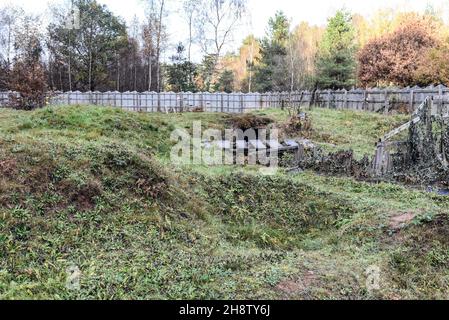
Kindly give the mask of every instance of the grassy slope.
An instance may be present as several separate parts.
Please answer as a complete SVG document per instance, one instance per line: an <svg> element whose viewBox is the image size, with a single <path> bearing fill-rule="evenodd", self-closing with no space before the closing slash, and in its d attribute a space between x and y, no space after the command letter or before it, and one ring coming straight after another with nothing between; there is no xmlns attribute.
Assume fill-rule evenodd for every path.
<svg viewBox="0 0 449 320"><path fill-rule="evenodd" d="M311 173L288 176L281 173L274 177L258 176L255 168L216 167L170 168L165 159L170 148L169 134L176 127L190 128L193 120L200 119L205 127L222 127L226 116L217 114L193 114L173 115L128 113L106 108L66 107L40 110L31 113L0 110L0 298L328 298L444 298L449 286L449 246L447 234L448 199L388 184L371 185L344 178L321 177ZM332 141L337 149L352 145L358 155L369 151L377 138L402 120L378 115L315 109L312 113L316 141ZM372 264L382 269L382 290L369 295L365 287L365 269ZM77 265L82 270L81 291L66 290L66 268ZM391 216L412 213L418 216L398 232L392 232ZM286 116L281 111L264 111L278 121Z"/></svg>
<svg viewBox="0 0 449 320"><path fill-rule="evenodd" d="M317 143L328 151L345 150L352 149L357 157L361 158L364 154L372 155L377 141L390 130L408 121L408 117L403 115L387 116L374 113L360 112L345 110L338 111L326 109L315 108L307 112L311 118L313 130L310 139ZM278 121L285 121L287 117L287 112L277 109L259 111L258 114L264 114L274 118Z"/></svg>

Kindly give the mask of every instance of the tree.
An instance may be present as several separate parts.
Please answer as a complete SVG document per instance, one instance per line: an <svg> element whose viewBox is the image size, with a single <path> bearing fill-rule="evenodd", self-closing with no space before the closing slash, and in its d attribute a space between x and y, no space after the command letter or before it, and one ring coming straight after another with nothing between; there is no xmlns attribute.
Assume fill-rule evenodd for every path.
<svg viewBox="0 0 449 320"><path fill-rule="evenodd" d="M209 90L212 82L216 77L218 63L226 46L232 40L232 36L238 23L241 19L246 10L247 0L202 0L196 26L198 37L205 55L214 60L209 60L207 73L206 90Z"/></svg>
<svg viewBox="0 0 449 320"><path fill-rule="evenodd" d="M183 15L187 23L189 33L187 41L188 45L187 46L187 60L192 68L195 66L192 62L192 48L194 44L198 42L198 37L195 33L195 20L199 17L201 5L201 0L184 0L182 9L183 11ZM195 87L194 80L195 75L196 71L194 67L191 71L190 69L189 86L191 87Z"/></svg>
<svg viewBox="0 0 449 320"><path fill-rule="evenodd" d="M79 90L89 90L108 89L116 80L117 71L113 75L110 70L116 70L117 62L120 50L128 44L126 25L110 12L106 6L98 4L95 0L74 0L73 5L80 10L80 29L66 28L67 15L60 15L56 17L56 22L51 24L48 29L49 35L49 49L54 57L54 69L59 71L64 70L67 75L66 79L73 79L73 86L69 80L69 85ZM61 80L62 89L67 88Z"/></svg>
<svg viewBox="0 0 449 320"><path fill-rule="evenodd" d="M293 59L294 86L299 89L304 89L313 87L313 81L316 76L316 66L315 62L317 57L319 45L324 32L324 28L314 26L310 26L307 22L303 22L295 28L291 36L290 45L293 49L289 53L289 60Z"/></svg>
<svg viewBox="0 0 449 320"><path fill-rule="evenodd" d="M355 41L355 31L352 22L351 14L343 10L339 10L333 17L328 20L328 24L320 44L317 61L317 69L316 86L322 89L334 89L349 88L355 84L355 71L356 67L354 54L356 50Z"/></svg>
<svg viewBox="0 0 449 320"><path fill-rule="evenodd" d="M10 68L12 63L16 31L21 23L24 15L24 11L20 7L8 5L0 9L0 62L7 66L5 68Z"/></svg>
<svg viewBox="0 0 449 320"><path fill-rule="evenodd" d="M44 106L48 97L48 92L45 68L41 60L43 50L42 41L42 36L39 31L39 21L37 17L27 16L20 27L16 29L14 47L16 54L14 58L12 71L8 79L8 88L16 93L11 94L10 100L11 106L15 108L29 110Z"/></svg>
<svg viewBox="0 0 449 320"><path fill-rule="evenodd" d="M433 85L437 85L442 84L449 87L449 41L447 41L434 48L429 50L429 51L419 64L415 74L415 80L416 84L423 86Z"/></svg>
<svg viewBox="0 0 449 320"><path fill-rule="evenodd" d="M260 58L260 42L252 35L246 37L238 51L238 54L228 54L220 59L218 69L230 71L234 74L234 80L233 89L244 92L251 92L253 88L253 80L254 70Z"/></svg>
<svg viewBox="0 0 449 320"><path fill-rule="evenodd" d="M430 49L434 48L438 42L433 35L427 23L421 19L412 19L392 33L383 36L368 42L366 46L359 52L358 59L359 64L358 77L361 84L365 86L374 86L378 85L385 86L391 85L406 86L416 84L416 74L418 66L422 64Z"/></svg>
<svg viewBox="0 0 449 320"><path fill-rule="evenodd" d="M269 20L267 33L261 44L261 48L260 52L261 56L260 60L255 72L254 79L254 86L256 90L261 92L272 91L282 91L290 89L290 82L288 76L289 72L288 49L290 34L289 30L290 24L287 18L283 12L279 11L274 17Z"/></svg>
<svg viewBox="0 0 449 320"><path fill-rule="evenodd" d="M211 91L216 80L217 73L211 74L211 70L215 68L217 61L217 57L214 55L205 55L202 62L198 68L198 72L197 87L202 91Z"/></svg>
<svg viewBox="0 0 449 320"><path fill-rule="evenodd" d="M7 90L8 86L9 76L11 71L14 54L15 35L18 28L21 23L24 13L22 9L18 7L10 5L0 8L0 90Z"/></svg>
<svg viewBox="0 0 449 320"><path fill-rule="evenodd" d="M215 89L216 91L230 93L234 91L234 73L230 70L225 70L225 71L221 73L217 82L215 85Z"/></svg>
<svg viewBox="0 0 449 320"><path fill-rule="evenodd" d="M133 83L128 84L128 88L132 86L134 92L138 90L138 73L141 69L140 45L139 38L140 40L140 23L138 18L135 15L129 29L128 44L127 48L129 48L126 55L131 59L127 60L132 62L130 67L128 68L131 74L131 79L129 80Z"/></svg>
<svg viewBox="0 0 449 320"><path fill-rule="evenodd" d="M9 69L4 61L0 61L0 91L4 91L8 90L8 83L9 73Z"/></svg>
<svg viewBox="0 0 449 320"><path fill-rule="evenodd" d="M194 33L195 23L195 19L199 16L201 1L199 0L184 0L182 8L184 17L188 27L188 31L187 60L192 63L192 45L196 42L196 38Z"/></svg>
<svg viewBox="0 0 449 320"><path fill-rule="evenodd" d="M176 92L196 92L197 89L193 81L191 81L197 74L196 70L196 66L191 62L186 59L185 54L186 49L182 43L179 43L177 47L176 54L170 58L172 64L166 67L167 78L168 90Z"/></svg>
<svg viewBox="0 0 449 320"><path fill-rule="evenodd" d="M115 67L110 70L111 74L115 74L115 88L119 91L144 91L147 89L144 80L138 77L144 74L146 68L142 62L140 47L137 39L133 37L128 37L124 46L119 49L116 54L117 56L117 61Z"/></svg>
<svg viewBox="0 0 449 320"><path fill-rule="evenodd" d="M162 86L161 57L165 49L165 45L167 36L166 32L165 19L167 14L166 9L166 0L148 0L147 15L147 21L143 31L144 48L144 52L147 58L148 74L148 90L161 91ZM154 83L154 77L156 81Z"/></svg>

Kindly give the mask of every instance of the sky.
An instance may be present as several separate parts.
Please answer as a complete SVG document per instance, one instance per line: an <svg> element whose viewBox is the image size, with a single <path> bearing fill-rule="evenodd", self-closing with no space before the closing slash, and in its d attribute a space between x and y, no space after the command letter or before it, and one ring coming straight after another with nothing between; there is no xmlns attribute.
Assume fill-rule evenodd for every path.
<svg viewBox="0 0 449 320"><path fill-rule="evenodd" d="M403 11L419 11L423 12L429 4L437 8L444 7L446 19L449 19L449 0L248 0L248 11L250 14L250 21L241 27L234 37L233 42L228 49L231 51L236 49L247 34L253 34L260 38L264 35L268 19L278 10L283 10L291 20L293 26L298 24L302 21L306 21L312 24L319 25L324 25L328 17L332 15L338 9L344 7L354 13L358 13L368 17L373 13L379 9L386 8L392 8ZM144 4L145 0L96 0L101 3L105 4L116 14L123 17L127 22L131 21L134 16L143 17L144 13ZM179 42L187 40L187 31L184 21L181 17L182 13L176 10L175 3L180 0L167 0L171 4L170 8L172 11L168 30L172 46ZM0 7L9 2L22 6L27 11L38 14L39 13L45 14L48 3L57 3L65 0L0 0Z"/></svg>

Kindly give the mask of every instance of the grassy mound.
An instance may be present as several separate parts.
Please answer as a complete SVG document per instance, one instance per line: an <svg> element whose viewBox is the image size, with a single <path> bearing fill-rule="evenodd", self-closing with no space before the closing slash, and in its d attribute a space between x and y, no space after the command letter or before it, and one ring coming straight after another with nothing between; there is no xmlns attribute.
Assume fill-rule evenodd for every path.
<svg viewBox="0 0 449 320"><path fill-rule="evenodd" d="M289 177L282 173L269 177L260 175L252 167L174 168L165 161L171 146L170 133L175 128L191 129L194 120L201 120L203 127L223 128L228 118L221 114L142 114L125 112L110 108L78 107L60 107L28 112L0 110L0 298L12 299L67 298L96 299L194 299L347 298L442 298L448 289L449 244L447 240L447 219L449 200L445 197L388 184L373 185L342 178L321 177L309 172ZM333 118L332 125L322 130L338 136L332 129L345 122L349 115L357 125L374 128L391 121L376 115L360 117L360 124L354 115L328 110L314 111L313 117ZM381 290L370 292L366 289L366 267L377 265L383 270ZM68 269L75 266L81 271L79 291L67 288ZM359 149L366 148L374 137L368 135L359 141ZM277 112L267 111L274 121L282 116ZM346 138L358 142L362 135ZM324 126L325 120L314 120Z"/></svg>

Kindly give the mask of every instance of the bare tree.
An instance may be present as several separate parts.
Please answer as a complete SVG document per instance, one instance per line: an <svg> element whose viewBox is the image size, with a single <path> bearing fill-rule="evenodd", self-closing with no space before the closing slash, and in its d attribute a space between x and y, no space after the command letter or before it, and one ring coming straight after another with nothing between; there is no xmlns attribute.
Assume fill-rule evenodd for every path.
<svg viewBox="0 0 449 320"><path fill-rule="evenodd" d="M294 28L290 35L289 44L290 48L289 53L290 66L293 71L291 74L295 89L301 89L312 88L312 81L315 76L316 71L316 67L315 63L319 45L324 29L324 28L316 26L310 26L307 22L302 22L300 25Z"/></svg>
<svg viewBox="0 0 449 320"><path fill-rule="evenodd" d="M233 33L238 23L242 18L246 10L247 0L202 0L199 16L196 27L203 51L207 56L211 56L213 60L208 71L209 83L210 83L217 70L218 62L225 48L232 40Z"/></svg>
<svg viewBox="0 0 449 320"><path fill-rule="evenodd" d="M163 20L165 12L165 0L160 0L159 5L159 12L158 21L156 48L157 70L157 89L159 93L161 90L161 50L162 44L163 38L162 40L164 29Z"/></svg>
<svg viewBox="0 0 449 320"><path fill-rule="evenodd" d="M290 64L289 68L290 74L290 94L292 93L294 89L295 79L295 63L293 45L292 34L293 33L289 32L289 41L288 39L289 50Z"/></svg>
<svg viewBox="0 0 449 320"><path fill-rule="evenodd" d="M155 47L154 40L154 23L151 15L147 17L147 21L143 27L143 33L142 31L144 45L144 49L143 51L147 61L147 69L148 75L147 79L148 79L147 85L148 91L152 91L152 87L153 83L152 82L153 70L154 48Z"/></svg>
<svg viewBox="0 0 449 320"><path fill-rule="evenodd" d="M16 6L8 5L0 9L0 59L4 60L4 61L8 70L11 66L13 57L15 38L15 30L16 30L21 18L24 14L23 9Z"/></svg>
<svg viewBox="0 0 449 320"><path fill-rule="evenodd" d="M201 0L184 0L183 7L182 7L185 19L187 23L188 27L189 34L187 42L188 43L187 48L187 59L189 63L189 68L191 69L192 65L192 48L194 44L197 40L194 33L194 23L196 18L197 18L200 11L199 10L201 4ZM194 81L193 76L193 70L191 70L189 72L189 87Z"/></svg>
<svg viewBox="0 0 449 320"><path fill-rule="evenodd" d="M133 83L134 91L138 90L137 89L137 78L139 58L138 53L140 49L139 36L139 30L140 22L136 15L135 15L132 23L131 26L131 36L132 40L136 42L137 50L133 52L133 75L134 73L133 79Z"/></svg>
<svg viewBox="0 0 449 320"><path fill-rule="evenodd" d="M195 41L194 30L194 23L195 19L199 13L200 11L199 9L201 4L201 0L184 0L183 7L184 16L188 25L188 29L189 33L188 41L187 54L188 62L192 62L191 58L192 52L192 47Z"/></svg>
<svg viewBox="0 0 449 320"><path fill-rule="evenodd" d="M18 94L10 94L10 105L15 108L28 110L44 106L47 98L48 90L45 67L42 62L43 46L43 34L40 29L41 21L39 16L29 16L22 17L21 22L14 30L14 45L15 55L12 64L13 65L11 74L8 80L8 88Z"/></svg>
<svg viewBox="0 0 449 320"><path fill-rule="evenodd" d="M51 36L48 36L46 40L49 51L50 58L49 65L49 74L52 87L54 87L53 74L52 68L56 65L64 66L67 70L68 86L68 90L72 91L73 87L72 74L72 52L73 48L72 44L74 36L73 34L74 30L70 26L63 38L54 41ZM64 25L68 23L74 23L75 15L75 9L73 0L50 5L51 21L54 25ZM60 71L60 90L64 91L64 85L62 79L62 68ZM58 50L60 51L64 50L68 53L63 56L55 54Z"/></svg>
<svg viewBox="0 0 449 320"><path fill-rule="evenodd" d="M164 50L167 36L166 33L165 19L167 16L167 5L166 0L147 0L147 21L144 27L143 37L145 45L145 53L148 59L148 87L151 92L153 84L153 59L155 64L156 82L156 90L161 91L161 57Z"/></svg>

